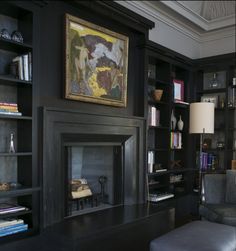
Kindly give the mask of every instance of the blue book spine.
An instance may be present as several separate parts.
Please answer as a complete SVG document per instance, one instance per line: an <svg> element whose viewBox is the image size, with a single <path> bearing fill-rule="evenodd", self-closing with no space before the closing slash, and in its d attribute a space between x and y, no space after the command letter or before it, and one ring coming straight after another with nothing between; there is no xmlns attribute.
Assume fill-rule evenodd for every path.
<svg viewBox="0 0 236 251"><path fill-rule="evenodd" d="M0 227L0 232L10 229L12 229L16 227L24 225L24 224L22 221L21 223L17 223L13 225L2 227Z"/></svg>
<svg viewBox="0 0 236 251"><path fill-rule="evenodd" d="M0 237L1 237L17 233L25 231L28 229L28 225L26 224L23 225L12 229L9 229L0 233Z"/></svg>

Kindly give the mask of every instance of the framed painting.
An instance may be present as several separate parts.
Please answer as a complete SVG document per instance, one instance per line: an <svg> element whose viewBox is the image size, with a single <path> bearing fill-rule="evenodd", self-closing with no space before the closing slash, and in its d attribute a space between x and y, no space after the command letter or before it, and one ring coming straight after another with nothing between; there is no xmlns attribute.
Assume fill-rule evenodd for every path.
<svg viewBox="0 0 236 251"><path fill-rule="evenodd" d="M128 37L109 30L76 17L66 14L65 19L66 23L65 50L66 54L65 71L65 98L70 99L101 104L123 107L126 107L127 99L127 79L128 57Z"/></svg>
<svg viewBox="0 0 236 251"><path fill-rule="evenodd" d="M174 101L178 101L183 102L184 100L184 82L181 80L174 79L173 81L174 87Z"/></svg>

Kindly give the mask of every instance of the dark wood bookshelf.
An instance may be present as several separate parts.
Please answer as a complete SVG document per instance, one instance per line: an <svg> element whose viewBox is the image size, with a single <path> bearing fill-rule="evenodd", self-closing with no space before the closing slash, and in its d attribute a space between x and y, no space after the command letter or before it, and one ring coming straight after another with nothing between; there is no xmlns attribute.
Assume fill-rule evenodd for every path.
<svg viewBox="0 0 236 251"><path fill-rule="evenodd" d="M167 82L159 79L148 78L148 84L151 85L156 86L156 84L158 84L166 86L170 86L170 83Z"/></svg>
<svg viewBox="0 0 236 251"><path fill-rule="evenodd" d="M25 156L32 156L32 152L16 152L14 153L0 153L0 157L10 157Z"/></svg>
<svg viewBox="0 0 236 251"><path fill-rule="evenodd" d="M217 89L212 89L199 91L198 90L197 94L211 94L220 93L224 93L228 90L225 88L221 88Z"/></svg>
<svg viewBox="0 0 236 251"><path fill-rule="evenodd" d="M169 103L168 102L160 101L156 101L150 100L149 99L148 104L153 105L169 105Z"/></svg>
<svg viewBox="0 0 236 251"><path fill-rule="evenodd" d="M150 148L147 150L152 151L158 151L156 152L161 151L169 151L169 149L167 148Z"/></svg>
<svg viewBox="0 0 236 251"><path fill-rule="evenodd" d="M150 130L151 129L162 130L169 130L169 127L165 126L148 126Z"/></svg>
<svg viewBox="0 0 236 251"><path fill-rule="evenodd" d="M32 117L30 116L25 116L21 115L23 116L17 115L13 115L1 114L0 112L0 119L8 119L23 120L32 120Z"/></svg>
<svg viewBox="0 0 236 251"><path fill-rule="evenodd" d="M9 85L27 86L32 86L32 82L30 81L21 80L10 75L0 75L0 84Z"/></svg>
<svg viewBox="0 0 236 251"><path fill-rule="evenodd" d="M13 52L20 53L24 53L32 50L32 45L25 43L19 43L12 40L5 39L1 37L0 38L0 49Z"/></svg>
<svg viewBox="0 0 236 251"><path fill-rule="evenodd" d="M27 195L31 195L32 193L40 191L40 187L24 187L20 188L14 189L4 191L0 191L0 198L6 198L22 196Z"/></svg>
<svg viewBox="0 0 236 251"><path fill-rule="evenodd" d="M24 215L31 214L32 214L32 210L22 210L22 211L10 213L2 214L0 214L0 219L8 218L12 217L13 218Z"/></svg>

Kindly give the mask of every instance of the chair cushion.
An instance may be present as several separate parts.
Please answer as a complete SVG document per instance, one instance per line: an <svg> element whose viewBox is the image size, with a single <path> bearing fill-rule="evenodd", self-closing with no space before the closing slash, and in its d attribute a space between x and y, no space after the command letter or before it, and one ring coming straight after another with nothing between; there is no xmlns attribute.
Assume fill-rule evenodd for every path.
<svg viewBox="0 0 236 251"><path fill-rule="evenodd" d="M229 226L221 224L214 223L206 221L196 221L187 224L168 233L152 241L150 245L150 251L201 251L235 251L236 245L236 228Z"/></svg>
<svg viewBox="0 0 236 251"><path fill-rule="evenodd" d="M226 175L226 203L232 203L236 204L236 170L227 170Z"/></svg>
<svg viewBox="0 0 236 251"><path fill-rule="evenodd" d="M225 203L226 183L226 175L224 174L206 174L204 177L203 185L204 189L204 193L205 201L206 203L215 204Z"/></svg>
<svg viewBox="0 0 236 251"><path fill-rule="evenodd" d="M202 204L201 206L200 204L199 211L200 215L210 221L216 222L233 226L236 226L236 206L232 204Z"/></svg>

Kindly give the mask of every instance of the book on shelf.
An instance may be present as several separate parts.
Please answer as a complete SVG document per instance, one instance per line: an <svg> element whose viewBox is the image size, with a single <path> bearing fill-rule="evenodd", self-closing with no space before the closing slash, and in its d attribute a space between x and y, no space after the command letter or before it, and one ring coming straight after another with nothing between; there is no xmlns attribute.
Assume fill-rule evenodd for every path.
<svg viewBox="0 0 236 251"><path fill-rule="evenodd" d="M1 229L0 227L0 237L1 237L17 233L22 232L28 230L28 224L23 224L19 225L15 225L11 226L9 228Z"/></svg>
<svg viewBox="0 0 236 251"><path fill-rule="evenodd" d="M156 202L171 198L175 197L174 196L174 194L166 192L157 192L155 193L150 193L148 199L148 201L152 202Z"/></svg>
<svg viewBox="0 0 236 251"><path fill-rule="evenodd" d="M179 104L189 105L191 103L187 102L178 100L175 100L174 103Z"/></svg>
<svg viewBox="0 0 236 251"><path fill-rule="evenodd" d="M4 228L5 227L16 225L22 224L25 222L21 219L0 219L0 229Z"/></svg>
<svg viewBox="0 0 236 251"><path fill-rule="evenodd" d="M28 210L28 208L22 206L9 204L10 203L0 203L0 215L11 213L14 213L22 211Z"/></svg>
<svg viewBox="0 0 236 251"><path fill-rule="evenodd" d="M20 113L18 109L18 105L15 103L0 102L0 114L15 115L21 116L23 114L21 113Z"/></svg>
<svg viewBox="0 0 236 251"><path fill-rule="evenodd" d="M151 173L153 172L153 166L155 162L155 155L154 151L148 151L148 172Z"/></svg>
<svg viewBox="0 0 236 251"><path fill-rule="evenodd" d="M155 173L164 172L168 170L165 168L161 169L155 169Z"/></svg>
<svg viewBox="0 0 236 251"><path fill-rule="evenodd" d="M21 55L16 56L18 57L13 58L11 68L14 69L12 73L18 78L21 80L30 81L32 80L32 56L30 51L29 53Z"/></svg>
<svg viewBox="0 0 236 251"><path fill-rule="evenodd" d="M171 132L170 143L171 150L172 149L181 149L182 147L182 133L180 132Z"/></svg>
<svg viewBox="0 0 236 251"><path fill-rule="evenodd" d="M156 107L154 106L148 106L148 125L151 126L160 126L160 110L156 109Z"/></svg>
<svg viewBox="0 0 236 251"><path fill-rule="evenodd" d="M0 114L9 115L23 116L22 115L22 113L20 112L16 112L2 111L0 108Z"/></svg>
<svg viewBox="0 0 236 251"><path fill-rule="evenodd" d="M216 154L203 152L201 153L200 164L200 168L201 166L200 170L203 171L213 170L217 168L217 162L218 164L217 156ZM199 152L197 158L199 159Z"/></svg>

